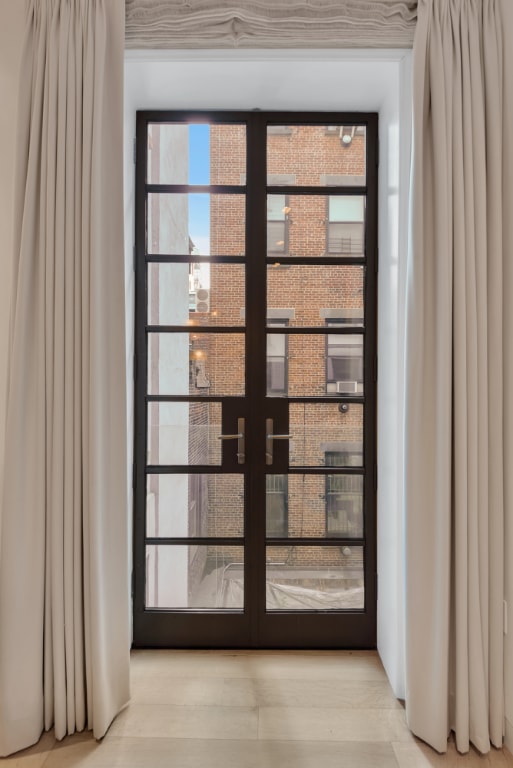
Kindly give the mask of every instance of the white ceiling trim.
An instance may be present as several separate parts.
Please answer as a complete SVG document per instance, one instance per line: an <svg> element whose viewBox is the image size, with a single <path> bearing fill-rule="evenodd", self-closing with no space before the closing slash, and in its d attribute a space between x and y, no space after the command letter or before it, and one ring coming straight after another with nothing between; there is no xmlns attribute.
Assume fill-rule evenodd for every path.
<svg viewBox="0 0 513 768"><path fill-rule="evenodd" d="M407 48L412 46L417 16L417 0L239 0L235 2L228 0L126 0L126 48L132 49L305 48Z"/></svg>

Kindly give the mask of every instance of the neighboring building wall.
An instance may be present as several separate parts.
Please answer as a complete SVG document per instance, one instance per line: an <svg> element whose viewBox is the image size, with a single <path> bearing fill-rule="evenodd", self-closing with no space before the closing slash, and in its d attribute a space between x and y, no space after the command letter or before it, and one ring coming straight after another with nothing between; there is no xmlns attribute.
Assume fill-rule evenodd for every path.
<svg viewBox="0 0 513 768"><path fill-rule="evenodd" d="M160 546L147 548L146 604L154 607L187 606L190 587L189 560L194 555L184 547L178 548ZM147 535L152 536L186 536L188 532L189 506L187 475L163 476L156 474L148 477L147 500ZM189 456L189 404L152 403L149 410L148 449L150 463L187 464ZM188 317L188 264L152 264L148 272L148 319L151 324L186 324ZM152 394L176 391L186 393L189 379L189 357L187 335L150 334L148 340L148 391ZM148 252L155 254L173 254L188 251L189 243L187 198L183 196L152 195L148 203ZM158 124L150 125L148 140L148 180L158 182L173 178L186 180L188 172L188 147L187 128L178 126L171 132Z"/></svg>
<svg viewBox="0 0 513 768"><path fill-rule="evenodd" d="M287 253L276 253L276 265L268 269L268 306L273 318L279 318L280 308L289 327L326 327L326 319L363 318L364 285L363 268L358 266L339 266L344 259L334 259L334 266L287 266L286 254L298 256L322 256L328 249L328 198L295 195L286 200ZM268 171L270 180L301 185L363 184L365 171L365 137L356 132L347 148L341 145L339 129L329 133L322 127L302 127L268 137ZM363 432L362 406L351 404L343 414L337 404L318 406L296 404L290 407L290 430L294 437L290 444L292 465L323 465L326 451L341 450L348 445L361 445ZM288 494L288 531L290 536L324 536L326 532L326 481L324 476L290 475ZM288 395L326 395L326 336L290 336L287 343ZM212 264L210 275L210 315L190 315L200 323L237 326L244 317L244 271L242 267ZM201 343L212 394L243 395L244 379L244 358L233 337L219 335ZM218 255L244 255L244 196L213 195L211 203L211 253ZM241 168L244 164L245 132L243 126L211 126L211 183L245 184ZM351 554L342 555L338 549L316 550L289 548L286 561L298 565L342 564L346 567L361 564L361 551L354 548ZM223 533L234 530L226 500L218 496L215 502L217 514L223 516ZM284 552L269 550L269 558L283 561ZM209 533L213 534L214 518L209 523ZM192 383L191 393L201 394Z"/></svg>

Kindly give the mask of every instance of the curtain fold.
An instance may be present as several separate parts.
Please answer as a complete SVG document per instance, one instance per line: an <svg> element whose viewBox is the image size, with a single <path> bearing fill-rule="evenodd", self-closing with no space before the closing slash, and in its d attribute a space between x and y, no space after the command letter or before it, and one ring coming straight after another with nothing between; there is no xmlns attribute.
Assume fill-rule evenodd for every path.
<svg viewBox="0 0 513 768"><path fill-rule="evenodd" d="M43 729L54 725L57 738L88 727L100 739L129 697L129 624L128 527L126 465L126 399L123 226L123 99L124 1L118 0L29 0L20 84L15 205L15 237L0 564L0 756L36 743Z"/></svg>
<svg viewBox="0 0 513 768"><path fill-rule="evenodd" d="M502 304L510 245L502 236L513 205L513 180L503 172L503 157L512 142L513 125L503 110L504 93L512 87L503 64L504 47L513 45L513 29L504 24L501 0L420 0L414 46L414 120L412 244L408 269L408 292L406 398L406 660L407 716L411 731L444 753L449 732L454 730L458 751L466 752L471 742L481 753L502 745L504 722L504 681L503 646L505 441L509 438L504 417L504 366L513 329Z"/></svg>
<svg viewBox="0 0 513 768"><path fill-rule="evenodd" d="M417 14L417 0L338 0L295 0L293 4L288 0L195 0L191 3L180 0L168 0L164 3L157 0L126 0L126 48L324 48L411 47Z"/></svg>

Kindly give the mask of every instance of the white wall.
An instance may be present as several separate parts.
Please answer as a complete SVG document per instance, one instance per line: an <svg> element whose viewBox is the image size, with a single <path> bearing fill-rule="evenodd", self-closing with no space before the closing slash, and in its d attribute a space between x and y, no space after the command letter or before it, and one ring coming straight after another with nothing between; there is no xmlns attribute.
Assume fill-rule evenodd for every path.
<svg viewBox="0 0 513 768"><path fill-rule="evenodd" d="M13 206L14 163L19 67L22 45L25 14L25 3L11 0L0 0L0 93L2 104L0 112L0 499L2 495L4 450L7 350L9 326L13 234L12 220Z"/></svg>
<svg viewBox="0 0 513 768"><path fill-rule="evenodd" d="M410 140L410 52L400 51L223 51L127 52L125 69L126 191L125 205L127 237L133 230L133 182L132 139L135 134L135 109L243 109L320 111L324 110L379 111L381 162L379 178L379 246L380 250L378 342L379 366L378 403L378 569L379 587L378 610L378 648L396 694L404 698L403 629L403 608L402 441L402 366L404 318L404 267L406 254Z"/></svg>

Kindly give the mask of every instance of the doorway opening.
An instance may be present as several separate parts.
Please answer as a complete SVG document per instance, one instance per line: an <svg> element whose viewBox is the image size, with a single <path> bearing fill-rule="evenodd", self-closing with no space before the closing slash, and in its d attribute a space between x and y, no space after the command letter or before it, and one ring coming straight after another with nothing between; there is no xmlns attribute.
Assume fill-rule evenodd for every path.
<svg viewBox="0 0 513 768"><path fill-rule="evenodd" d="M139 112L137 122L136 215L136 375L134 644L140 646L235 647L376 647L376 281L377 259L377 115L372 113Z"/></svg>

